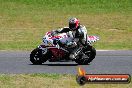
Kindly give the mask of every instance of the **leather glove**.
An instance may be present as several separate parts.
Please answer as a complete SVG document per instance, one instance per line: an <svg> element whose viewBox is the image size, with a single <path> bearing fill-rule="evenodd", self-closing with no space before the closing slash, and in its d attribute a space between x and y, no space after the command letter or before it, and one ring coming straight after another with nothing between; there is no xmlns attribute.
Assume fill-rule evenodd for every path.
<svg viewBox="0 0 132 88"><path fill-rule="evenodd" d="M60 39L53 39L53 44L56 45L58 44L59 40Z"/></svg>
<svg viewBox="0 0 132 88"><path fill-rule="evenodd" d="M67 47L73 47L77 45L76 42L69 42L68 44L67 42Z"/></svg>
<svg viewBox="0 0 132 88"><path fill-rule="evenodd" d="M68 45L66 46L70 46L74 43L70 42L66 44Z"/></svg>
<svg viewBox="0 0 132 88"><path fill-rule="evenodd" d="M53 36L58 33L56 31L52 31L51 34L51 36Z"/></svg>

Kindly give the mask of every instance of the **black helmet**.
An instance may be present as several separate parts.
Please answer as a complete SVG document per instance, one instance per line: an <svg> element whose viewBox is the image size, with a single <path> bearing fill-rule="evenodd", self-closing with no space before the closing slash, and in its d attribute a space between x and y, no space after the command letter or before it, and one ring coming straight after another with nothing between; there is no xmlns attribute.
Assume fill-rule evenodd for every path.
<svg viewBox="0 0 132 88"><path fill-rule="evenodd" d="M72 31L76 30L79 26L80 24L78 19L76 18L71 18L69 21L69 27Z"/></svg>

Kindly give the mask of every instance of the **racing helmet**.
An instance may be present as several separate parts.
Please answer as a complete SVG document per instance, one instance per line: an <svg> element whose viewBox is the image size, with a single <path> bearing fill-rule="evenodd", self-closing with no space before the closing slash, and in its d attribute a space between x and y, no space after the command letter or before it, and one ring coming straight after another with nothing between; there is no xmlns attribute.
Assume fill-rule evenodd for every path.
<svg viewBox="0 0 132 88"><path fill-rule="evenodd" d="M78 19L76 18L71 18L69 21L69 29L70 27L71 31L75 31L79 26L80 24Z"/></svg>

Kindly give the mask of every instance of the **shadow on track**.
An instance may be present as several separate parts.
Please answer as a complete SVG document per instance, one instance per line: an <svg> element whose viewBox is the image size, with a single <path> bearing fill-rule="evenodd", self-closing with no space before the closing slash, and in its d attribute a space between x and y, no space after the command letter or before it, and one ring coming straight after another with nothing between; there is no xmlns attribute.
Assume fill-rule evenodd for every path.
<svg viewBox="0 0 132 88"><path fill-rule="evenodd" d="M78 64L41 64L42 67L42 65L47 66L78 66ZM35 65L33 64L28 64L31 65Z"/></svg>
<svg viewBox="0 0 132 88"><path fill-rule="evenodd" d="M56 63L54 64L41 64L41 66L79 66L81 65L75 64L60 64ZM35 65L33 64L28 64L31 65ZM89 63L88 65L90 65ZM81 66L83 66L82 64Z"/></svg>
<svg viewBox="0 0 132 88"><path fill-rule="evenodd" d="M43 64L41 65L53 66L78 66L78 64Z"/></svg>

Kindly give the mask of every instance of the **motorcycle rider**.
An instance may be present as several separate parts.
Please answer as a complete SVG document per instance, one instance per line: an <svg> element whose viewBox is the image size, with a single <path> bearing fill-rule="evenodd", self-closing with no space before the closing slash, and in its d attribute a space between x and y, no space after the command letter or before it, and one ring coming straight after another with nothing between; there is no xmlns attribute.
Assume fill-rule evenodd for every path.
<svg viewBox="0 0 132 88"><path fill-rule="evenodd" d="M57 44L57 43L62 47L68 47L69 49L67 50L71 51L70 58L71 59L76 59L75 56L76 58L75 53L78 49L77 45L81 44L84 45L86 44L87 40L87 31L85 26L81 25L80 24L79 20L76 18L71 18L69 21L69 27L65 27L57 30L54 30L52 34L55 35L53 34L60 33L68 33L69 36L73 38L72 42L69 42L65 45L67 46L62 46L64 45L66 44L64 44L60 41L56 43L56 41L53 43Z"/></svg>

